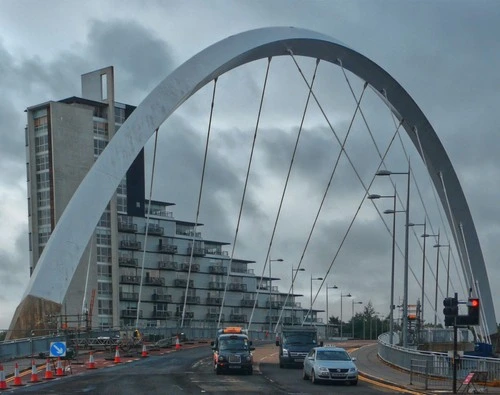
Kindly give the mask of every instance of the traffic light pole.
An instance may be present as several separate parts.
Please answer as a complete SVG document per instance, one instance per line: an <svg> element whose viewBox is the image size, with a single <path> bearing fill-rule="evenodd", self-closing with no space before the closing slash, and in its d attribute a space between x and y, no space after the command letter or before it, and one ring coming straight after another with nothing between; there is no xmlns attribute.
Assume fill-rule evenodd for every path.
<svg viewBox="0 0 500 395"><path fill-rule="evenodd" d="M456 318L455 316L453 328L454 334L453 345L454 343L453 350L453 377L452 390L453 394L457 394L457 331ZM457 297L457 294L455 294L455 297Z"/></svg>

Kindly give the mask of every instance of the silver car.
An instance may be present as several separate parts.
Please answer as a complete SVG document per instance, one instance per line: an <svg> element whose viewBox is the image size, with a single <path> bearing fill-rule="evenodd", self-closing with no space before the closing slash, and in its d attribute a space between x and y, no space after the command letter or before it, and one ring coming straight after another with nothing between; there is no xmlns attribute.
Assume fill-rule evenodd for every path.
<svg viewBox="0 0 500 395"><path fill-rule="evenodd" d="M356 358L351 358L345 349L337 347L315 347L308 354L304 361L303 372L303 379L306 380L310 378L314 385L322 381L329 382L347 382L355 386L358 381L358 370L354 362Z"/></svg>

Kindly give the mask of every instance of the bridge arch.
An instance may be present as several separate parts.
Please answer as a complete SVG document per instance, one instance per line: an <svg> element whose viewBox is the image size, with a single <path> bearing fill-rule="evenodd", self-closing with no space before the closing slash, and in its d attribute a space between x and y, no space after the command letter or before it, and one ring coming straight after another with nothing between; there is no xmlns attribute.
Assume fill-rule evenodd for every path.
<svg viewBox="0 0 500 395"><path fill-rule="evenodd" d="M36 266L14 320L22 314L24 300L28 297L61 304L87 244L102 213L133 161L158 127L186 100L213 79L241 65L263 58L292 54L321 59L342 66L365 81L375 90L397 118L403 121L403 126L424 161L444 207L460 255L471 263L464 265L467 284L479 283L482 301L486 314L486 330L491 334L496 332L496 321L492 297L483 256L471 214L461 186L446 152L432 127L420 109L407 92L382 68L364 56L333 38L313 31L289 27L271 27L248 31L227 38L205 49L184 63L163 80L143 101L120 128L77 189L55 228Z"/></svg>

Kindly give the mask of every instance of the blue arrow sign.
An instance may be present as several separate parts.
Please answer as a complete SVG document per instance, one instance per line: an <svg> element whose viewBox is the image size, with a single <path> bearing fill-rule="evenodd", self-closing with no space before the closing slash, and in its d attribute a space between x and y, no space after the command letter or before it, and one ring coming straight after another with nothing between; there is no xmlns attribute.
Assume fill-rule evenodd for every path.
<svg viewBox="0 0 500 395"><path fill-rule="evenodd" d="M50 357L62 357L66 356L67 347L66 346L66 342L51 342L50 345Z"/></svg>

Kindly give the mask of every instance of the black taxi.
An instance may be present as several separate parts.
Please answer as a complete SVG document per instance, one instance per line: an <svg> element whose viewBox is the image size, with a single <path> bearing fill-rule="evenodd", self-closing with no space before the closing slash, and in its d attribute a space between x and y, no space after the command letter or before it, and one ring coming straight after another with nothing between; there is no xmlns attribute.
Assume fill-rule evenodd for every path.
<svg viewBox="0 0 500 395"><path fill-rule="evenodd" d="M251 351L255 350L247 335L242 333L229 333L225 334L221 334L217 337L216 342L212 342L212 348L214 352L214 356L213 363L216 374L233 371L249 374L253 374L253 357Z"/></svg>

